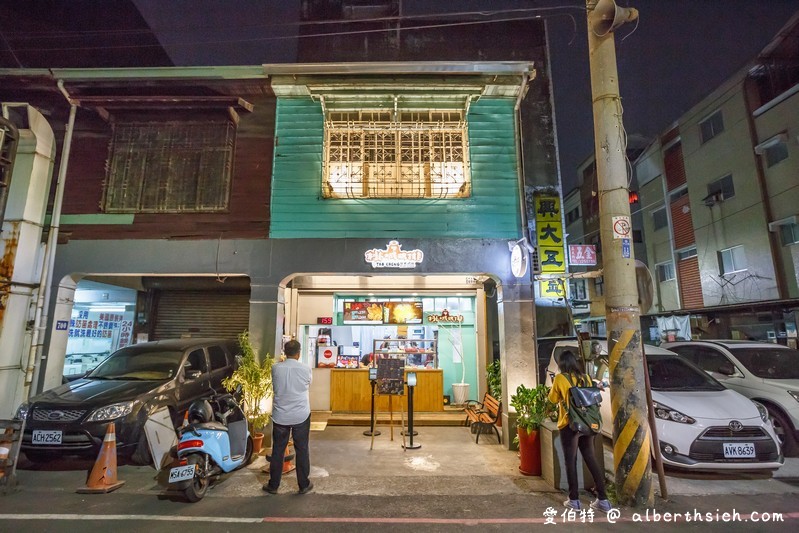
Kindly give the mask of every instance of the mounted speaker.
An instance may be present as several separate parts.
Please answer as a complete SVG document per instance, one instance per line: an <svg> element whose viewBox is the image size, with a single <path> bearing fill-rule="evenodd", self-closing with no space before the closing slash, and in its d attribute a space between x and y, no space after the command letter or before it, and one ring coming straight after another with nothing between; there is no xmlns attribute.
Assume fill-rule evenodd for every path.
<svg viewBox="0 0 799 533"><path fill-rule="evenodd" d="M594 8L591 25L593 32L598 36L603 36L613 31L624 23L638 19L638 11L634 8L619 7L614 0L599 0Z"/></svg>

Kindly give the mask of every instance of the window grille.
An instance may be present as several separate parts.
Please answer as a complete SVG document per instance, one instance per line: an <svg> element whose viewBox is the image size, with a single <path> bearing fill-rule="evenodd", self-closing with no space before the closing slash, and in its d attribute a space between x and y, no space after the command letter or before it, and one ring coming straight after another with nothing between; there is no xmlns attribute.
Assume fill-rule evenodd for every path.
<svg viewBox="0 0 799 533"><path fill-rule="evenodd" d="M323 181L323 197L328 198L463 198L471 195L466 125L462 111L402 111L395 114L385 111L331 111L327 113L325 127L325 165Z"/></svg>
<svg viewBox="0 0 799 533"><path fill-rule="evenodd" d="M212 212L227 210L233 158L235 131L231 122L127 122L115 124L109 149L108 176L104 194L103 207L109 213Z"/></svg>

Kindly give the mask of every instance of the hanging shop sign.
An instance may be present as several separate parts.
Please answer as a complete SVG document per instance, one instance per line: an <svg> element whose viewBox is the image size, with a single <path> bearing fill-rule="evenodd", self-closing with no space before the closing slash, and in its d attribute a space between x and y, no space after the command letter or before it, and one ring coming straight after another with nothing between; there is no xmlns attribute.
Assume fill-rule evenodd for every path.
<svg viewBox="0 0 799 533"><path fill-rule="evenodd" d="M463 315L451 315L448 310L444 309L439 315L434 314L430 314L426 317L429 323L461 323L465 320Z"/></svg>
<svg viewBox="0 0 799 533"><path fill-rule="evenodd" d="M566 297L565 288L563 283L556 279L548 279L546 280L539 280L539 290L542 298L558 299Z"/></svg>
<svg viewBox="0 0 799 533"><path fill-rule="evenodd" d="M517 278L521 278L527 273L528 263L526 250L518 243L514 245L511 254L511 273Z"/></svg>
<svg viewBox="0 0 799 533"><path fill-rule="evenodd" d="M419 264L423 262L424 256L424 252L418 249L410 250L401 250L402 246L397 240L391 240L386 246L384 250L374 248L365 252L364 257L365 261L371 264L373 268L414 268Z"/></svg>
<svg viewBox="0 0 799 533"><path fill-rule="evenodd" d="M536 196L535 200L536 216L536 235L540 267L541 272L551 273L556 272L565 272L566 268L565 254L560 205L560 198L556 196Z"/></svg>
<svg viewBox="0 0 799 533"><path fill-rule="evenodd" d="M585 266L595 266L597 262L596 248L595 245L589 245L582 244L578 245L569 245L569 260L571 265L578 266L576 265Z"/></svg>

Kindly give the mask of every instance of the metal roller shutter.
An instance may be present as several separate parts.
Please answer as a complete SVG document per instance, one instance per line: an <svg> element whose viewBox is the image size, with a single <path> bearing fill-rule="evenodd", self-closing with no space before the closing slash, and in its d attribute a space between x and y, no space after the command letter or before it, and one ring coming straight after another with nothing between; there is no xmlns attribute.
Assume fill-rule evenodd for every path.
<svg viewBox="0 0 799 533"><path fill-rule="evenodd" d="M179 338L184 336L234 338L249 327L249 291L235 291L180 290L168 291L162 290L157 293L156 313L153 340L172 338Z"/></svg>

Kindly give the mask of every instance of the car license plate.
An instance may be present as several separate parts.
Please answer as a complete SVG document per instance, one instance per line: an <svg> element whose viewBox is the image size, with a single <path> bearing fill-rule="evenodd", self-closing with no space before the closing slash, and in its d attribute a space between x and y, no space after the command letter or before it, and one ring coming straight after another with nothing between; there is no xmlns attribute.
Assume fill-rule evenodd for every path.
<svg viewBox="0 0 799 533"><path fill-rule="evenodd" d="M190 464L192 465L179 466L171 469L169 475L169 483L173 483L191 479L194 477L195 469L195 464Z"/></svg>
<svg viewBox="0 0 799 533"><path fill-rule="evenodd" d="M62 431L58 430L34 430L32 433L32 444L42 445L57 444L62 444Z"/></svg>
<svg viewBox="0 0 799 533"><path fill-rule="evenodd" d="M753 443L723 443L724 458L755 458L755 447Z"/></svg>

